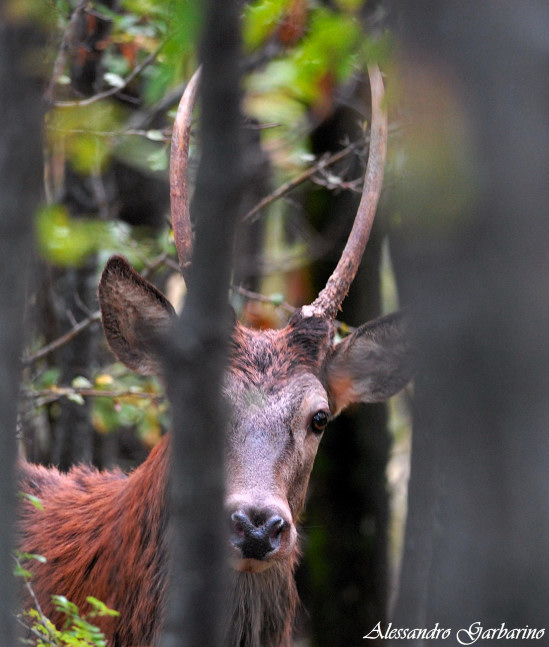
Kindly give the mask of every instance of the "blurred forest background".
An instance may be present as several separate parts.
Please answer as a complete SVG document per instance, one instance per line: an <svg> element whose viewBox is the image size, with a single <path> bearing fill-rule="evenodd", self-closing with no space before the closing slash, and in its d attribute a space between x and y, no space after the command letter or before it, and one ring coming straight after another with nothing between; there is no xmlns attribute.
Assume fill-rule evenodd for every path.
<svg viewBox="0 0 549 647"><path fill-rule="evenodd" d="M375 59L386 74L390 128L389 156L384 195L362 267L341 314L341 332L398 306L397 293L412 313L421 360L414 395L414 435L406 540L403 535L410 434L409 393L387 405L364 406L334 422L323 440L313 473L303 532L304 559L297 576L304 609L298 621L298 636L314 647L365 644L361 637L379 622L392 619L401 626L468 626L473 622L541 627L548 624L549 561L546 549L548 485L548 270L549 130L547 105L549 16L543 1L485 3L418 0L402 4L372 0L261 0L242 5L248 154L255 156L256 176L247 191L247 213L240 226L231 300L240 318L251 326L281 326L294 307L310 301L337 261L355 211L366 157L361 135L370 115L366 63ZM151 0L23 2L10 2L10 22L23 21L17 38L3 43L2 84L18 83L22 61L38 75L28 96L22 81L18 105L30 105L18 138L6 128L0 148L4 197L10 187L9 168L27 163L31 177L43 159L43 185L19 189L24 212L42 194L34 223L36 246L16 248L13 236L24 223L2 219L2 260L16 252L3 281L1 312L24 298L23 382L20 390L17 439L27 458L67 469L76 461L127 469L139 463L169 426L169 406L157 381L135 376L114 361L103 340L96 300L97 279L109 254L122 253L178 305L183 297L168 220L169 200L167 173L171 124L184 84L196 67L196 39L200 29L199 3ZM3 327L1 340L6 369L0 387L8 402L16 399L18 346ZM20 149L26 135L43 122L44 151ZM4 419L4 442L11 443L16 415ZM395 599L400 552L404 552L400 596ZM200 133L195 132L194 167L200 154ZM3 122L15 124L14 113L4 112ZM1 473L10 471L0 454Z"/></svg>

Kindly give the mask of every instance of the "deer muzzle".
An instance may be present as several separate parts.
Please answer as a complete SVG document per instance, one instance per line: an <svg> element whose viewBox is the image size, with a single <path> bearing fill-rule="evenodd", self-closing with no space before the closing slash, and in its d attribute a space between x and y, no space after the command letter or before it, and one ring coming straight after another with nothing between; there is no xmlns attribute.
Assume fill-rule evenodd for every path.
<svg viewBox="0 0 549 647"><path fill-rule="evenodd" d="M236 570L250 572L259 572L267 569L274 563L289 559L295 549L297 538L297 533L287 506L270 502L266 505L253 504L243 501L229 507L230 539L232 558L232 565Z"/></svg>

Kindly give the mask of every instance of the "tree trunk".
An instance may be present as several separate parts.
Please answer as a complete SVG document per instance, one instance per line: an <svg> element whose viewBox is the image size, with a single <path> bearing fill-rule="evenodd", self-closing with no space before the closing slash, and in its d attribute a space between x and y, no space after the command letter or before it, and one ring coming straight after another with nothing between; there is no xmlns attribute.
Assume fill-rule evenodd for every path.
<svg viewBox="0 0 549 647"><path fill-rule="evenodd" d="M82 267L53 267L50 272L40 271L38 293L48 295L48 300L42 300L39 316L41 323L47 320L54 339L71 329L76 322L97 308L97 259L92 255ZM80 5L75 9L76 23L66 28L73 31L70 47L66 53L70 63L71 88L82 97L94 96L101 84L101 58L103 54L102 44L107 37L111 27L110 20L97 17L92 21L87 8ZM51 453L46 462L53 463L63 470L67 470L76 463L93 463L94 433L91 421L91 404L88 399L81 405L62 398L53 408ZM54 199L65 207L72 218L112 215L115 201L112 190L107 189L107 177L98 173L96 177L74 168L71 160L66 160L62 186L55 187ZM62 369L61 384L71 384L76 377L91 379L99 348L100 326L90 326L70 343L60 348L50 360ZM116 0L107 0L106 5L115 10Z"/></svg>
<svg viewBox="0 0 549 647"><path fill-rule="evenodd" d="M168 390L173 410L174 433L171 478L171 506L172 542L170 598L162 646L222 645L226 565L225 544L226 526L223 507L224 479L223 459L226 412L221 399L221 383L225 368L231 316L228 306L228 297L234 232L241 205L243 174L239 78L240 41L238 5L234 2L216 2L211 0L205 4L205 24L201 47L202 152L193 206L196 232L192 266L184 310L173 331L173 338L165 355Z"/></svg>
<svg viewBox="0 0 549 647"><path fill-rule="evenodd" d="M432 627L436 623L455 632L478 621L483 628L547 628L547 592L549 588L548 523L549 412L548 271L549 138L547 62L549 53L549 11L546 3L503 1L496 4L439 0L403 5L401 31L405 45L405 88L412 107L408 179L399 208L405 226L399 254L400 283L414 308L421 365L418 377L407 529L400 595L393 623L400 627ZM480 638L475 644L493 644Z"/></svg>
<svg viewBox="0 0 549 647"><path fill-rule="evenodd" d="M15 589L12 574L14 564L13 560L12 525L14 506L14 469L16 449L16 420L23 331L22 321L25 302L27 272L32 251L32 219L40 195L42 178L41 163L41 128L42 120L40 83L34 75L37 71L24 65L35 58L42 40L36 29L25 23L9 21L3 15L0 25L0 114L2 126L0 130L0 259L2 274L0 289L0 416L1 424L0 483L0 634L5 645L15 645L14 617ZM6 7L1 3L0 11Z"/></svg>

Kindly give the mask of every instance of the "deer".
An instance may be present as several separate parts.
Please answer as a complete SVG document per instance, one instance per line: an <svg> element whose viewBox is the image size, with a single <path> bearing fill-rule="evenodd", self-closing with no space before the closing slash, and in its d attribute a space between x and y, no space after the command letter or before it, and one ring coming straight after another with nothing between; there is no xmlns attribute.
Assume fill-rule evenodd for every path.
<svg viewBox="0 0 549 647"><path fill-rule="evenodd" d="M361 199L347 244L331 277L313 302L298 309L283 329L253 330L236 321L232 331L223 394L232 414L226 432L226 540L230 554L231 583L225 645L229 647L289 647L299 600L293 573L300 557L298 526L304 508L309 480L320 441L329 421L352 403L382 402L402 390L413 376L405 316L395 312L362 325L335 344L336 316L358 269L375 214L383 180L387 138L387 119L383 105L384 89L380 70L374 65L369 68L372 103L369 155ZM80 464L64 474L53 468L23 462L19 467L20 489L41 499L42 511L23 498L19 512L19 549L25 553L40 553L47 561L33 564L32 587L44 613L56 623L62 622L51 601L51 594L62 594L86 611L86 597L91 594L119 612L121 616L97 619L111 647L157 645L166 607L168 568L168 526L167 487L171 435L167 433L134 472L102 471ZM116 255L107 262L100 280L98 293L105 336L114 355L129 368L143 374L163 374L151 333L166 334L176 313L164 295L132 268L126 259ZM171 163L172 222L179 259L184 277L193 251L186 178L192 111L199 81L197 72L183 94L174 126Z"/></svg>

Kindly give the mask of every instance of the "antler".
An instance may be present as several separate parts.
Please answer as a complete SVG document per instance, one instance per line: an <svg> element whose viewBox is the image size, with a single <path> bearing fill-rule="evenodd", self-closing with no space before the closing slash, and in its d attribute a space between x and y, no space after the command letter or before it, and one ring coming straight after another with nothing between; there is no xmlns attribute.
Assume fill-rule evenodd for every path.
<svg viewBox="0 0 549 647"><path fill-rule="evenodd" d="M368 67L371 91L372 113L369 154L361 199L350 235L341 257L333 273L325 286L313 303L302 308L302 315L335 319L340 306L347 294L358 269L372 226L378 203L383 181L387 144L387 115L383 105L384 91L382 76L376 64Z"/></svg>
<svg viewBox="0 0 549 647"><path fill-rule="evenodd" d="M191 126L193 112L200 76L200 67L188 83L180 101L173 128L171 147L170 166L170 182L171 216L175 242L182 274L186 282L192 256L193 237L190 216L189 196L187 178Z"/></svg>
<svg viewBox="0 0 549 647"><path fill-rule="evenodd" d="M337 266L323 289L313 303L302 308L302 315L335 318L357 272L371 229L376 211L383 182L387 143L387 116L383 105L384 89L381 73L376 64L368 68L371 89L372 113L369 154L361 199L350 235ZM200 68L195 73L187 85L180 102L173 128L170 164L170 187L172 224L179 261L183 277L187 279L191 256L193 239L190 219L189 198L187 179L187 173L192 115L200 77Z"/></svg>

